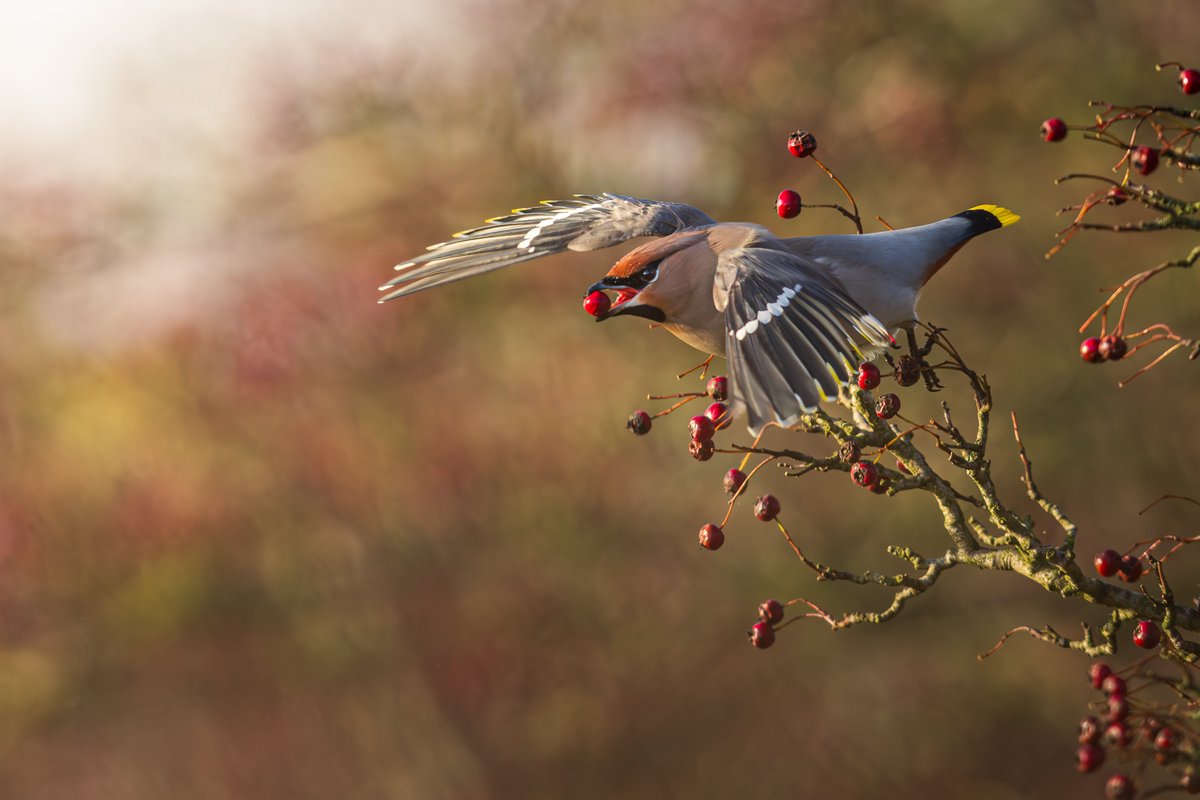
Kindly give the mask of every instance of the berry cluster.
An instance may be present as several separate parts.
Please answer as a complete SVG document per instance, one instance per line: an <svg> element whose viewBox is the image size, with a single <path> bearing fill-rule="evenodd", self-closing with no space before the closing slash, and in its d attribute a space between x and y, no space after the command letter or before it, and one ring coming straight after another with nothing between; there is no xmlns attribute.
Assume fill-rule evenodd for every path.
<svg viewBox="0 0 1200 800"><path fill-rule="evenodd" d="M1200 753L1190 727L1188 711L1177 703L1164 704L1145 698L1146 693L1157 685L1173 683L1155 675L1140 664L1123 671L1131 673L1125 678L1103 662L1092 663L1088 676L1091 687L1103 693L1104 699L1091 704L1093 712L1082 718L1078 727L1077 769L1084 773L1096 772L1111 756L1129 762L1140 779L1145 780L1151 762L1168 767L1174 774L1174 783L1148 790L1146 796L1176 788L1191 794L1200 793L1200 775L1196 768ZM1127 772L1117 772L1106 781L1106 796L1115 800L1131 800L1138 795L1138 784Z"/></svg>
<svg viewBox="0 0 1200 800"><path fill-rule="evenodd" d="M1200 157L1194 149L1200 138L1200 114L1193 110L1155 104L1121 105L1093 101L1100 110L1088 124L1070 126L1057 116L1043 121L1040 134L1045 141L1058 142L1066 138L1069 130L1078 130L1085 140L1113 147L1120 153L1113 169L1120 177L1072 172L1057 181L1082 180L1099 182L1103 188L1090 192L1082 202L1059 211L1075 213L1072 222L1058 234L1058 243L1046 254L1053 257L1081 230L1101 230L1117 232L1152 232L1171 229L1196 230L1200 205L1183 197L1175 197L1160 189L1135 181L1155 173L1162 164L1176 166L1182 175L1200 168ZM1106 301L1090 315L1080 328L1082 334L1098 319L1101 331L1099 335L1085 339L1080 346L1080 355L1085 362L1118 361L1157 341L1166 344L1168 349L1129 377L1122 385L1157 365L1169 352L1189 348L1191 359L1200 355L1200 337L1185 338L1161 322L1138 330L1125 328L1133 295L1145 282L1172 267L1189 267L1200 258L1200 251L1193 250L1189 256L1163 263L1132 276L1115 287ZM1152 218L1121 222L1092 222L1088 216L1097 208L1122 206L1131 200L1152 214ZM1174 62L1156 65L1156 70L1176 69L1177 84L1182 94L1190 96L1200 92L1200 70ZM1115 323L1110 328L1109 311L1117 313Z"/></svg>
<svg viewBox="0 0 1200 800"><path fill-rule="evenodd" d="M775 640L775 626L784 619L784 605L777 600L769 599L760 604L758 609L759 619L752 626L748 632L748 638L753 645L760 649L765 649L771 646Z"/></svg>
<svg viewBox="0 0 1200 800"><path fill-rule="evenodd" d="M1110 334L1102 337L1089 337L1080 344L1080 355L1083 360L1089 363L1100 363L1107 360L1114 361L1122 360L1128 351L1127 342L1120 336Z"/></svg>

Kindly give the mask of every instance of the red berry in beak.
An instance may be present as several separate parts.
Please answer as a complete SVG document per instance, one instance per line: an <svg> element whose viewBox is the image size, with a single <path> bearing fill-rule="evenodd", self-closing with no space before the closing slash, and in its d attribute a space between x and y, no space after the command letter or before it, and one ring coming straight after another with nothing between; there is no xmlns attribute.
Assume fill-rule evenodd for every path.
<svg viewBox="0 0 1200 800"><path fill-rule="evenodd" d="M768 522L775 519L781 510L781 505L777 498L768 494L758 498L754 506L754 514L757 519L764 522Z"/></svg>
<svg viewBox="0 0 1200 800"><path fill-rule="evenodd" d="M765 649L771 646L775 640L775 633L770 624L761 621L754 624L749 633L750 642L757 648L761 649Z"/></svg>
<svg viewBox="0 0 1200 800"><path fill-rule="evenodd" d="M1191 95L1200 92L1200 71L1192 68L1186 68L1181 70L1179 77L1179 83L1181 90L1184 94Z"/></svg>
<svg viewBox="0 0 1200 800"><path fill-rule="evenodd" d="M1048 142L1054 142L1063 140L1067 134L1067 126L1061 118L1053 117L1044 121L1041 126L1041 135L1044 140Z"/></svg>
<svg viewBox="0 0 1200 800"><path fill-rule="evenodd" d="M1150 174L1156 170L1159 162L1159 156L1158 151L1144 145L1136 148L1133 152L1131 159L1131 163L1135 170L1144 176Z"/></svg>
<svg viewBox="0 0 1200 800"><path fill-rule="evenodd" d="M880 382L880 372L877 366L871 363L862 363L859 368L857 378L857 382L860 388L864 390L871 390L878 386Z"/></svg>
<svg viewBox="0 0 1200 800"><path fill-rule="evenodd" d="M801 196L793 190L789 189L785 189L778 196L776 206L777 213L781 218L790 219L800 215L802 208Z"/></svg>
<svg viewBox="0 0 1200 800"><path fill-rule="evenodd" d="M807 131L798 130L789 135L788 144L788 149L791 154L798 158L804 158L810 156L817 148L817 142L814 135Z"/></svg>
<svg viewBox="0 0 1200 800"><path fill-rule="evenodd" d="M1080 355L1083 360L1090 363L1099 363L1104 360L1100 353L1100 340L1095 337L1089 337L1082 342L1080 346Z"/></svg>
<svg viewBox="0 0 1200 800"><path fill-rule="evenodd" d="M611 301L607 294L597 290L587 295L583 302L584 310L590 315L594 317L600 316L607 312L611 307Z"/></svg>
<svg viewBox="0 0 1200 800"><path fill-rule="evenodd" d="M725 537L721 528L715 524L709 523L703 526L699 532L699 542L702 547L711 551L718 550L724 543Z"/></svg>

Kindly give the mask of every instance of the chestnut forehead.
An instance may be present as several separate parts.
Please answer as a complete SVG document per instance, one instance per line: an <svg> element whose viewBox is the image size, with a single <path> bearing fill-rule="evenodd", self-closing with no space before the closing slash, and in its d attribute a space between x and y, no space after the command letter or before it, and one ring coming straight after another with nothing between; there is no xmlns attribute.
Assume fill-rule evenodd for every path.
<svg viewBox="0 0 1200 800"><path fill-rule="evenodd" d="M607 274L614 277L629 277L644 267L662 259L694 243L706 234L702 231L688 231L678 233L659 239L648 242L636 248L617 261Z"/></svg>
<svg viewBox="0 0 1200 800"><path fill-rule="evenodd" d="M647 265L656 261L660 257L649 251L639 248L624 256L611 268L607 274L614 277L629 277Z"/></svg>

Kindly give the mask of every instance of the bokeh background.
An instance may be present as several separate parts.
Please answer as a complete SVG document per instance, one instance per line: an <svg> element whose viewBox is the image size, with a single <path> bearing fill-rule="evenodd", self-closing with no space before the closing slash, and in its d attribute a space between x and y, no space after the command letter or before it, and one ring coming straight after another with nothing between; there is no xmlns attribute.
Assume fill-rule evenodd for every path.
<svg viewBox="0 0 1200 800"><path fill-rule="evenodd" d="M1037 138L1042 118L1088 119L1087 100L1186 102L1155 61L1195 59L1200 7L1193 2L974 2L441 0L40 2L0 5L0 171L0 784L8 798L357 798L1032 797L1099 796L1103 777L1074 773L1074 725L1089 699L1083 657L1019 638L982 665L974 658L1013 625L1052 623L1067 631L1098 615L1003 574L954 571L889 626L831 634L818 624L790 626L770 652L752 650L742 636L762 598L808 595L835 609L877 607L886 597L869 589L814 584L773 530L739 508L719 554L696 548L695 529L722 514L724 460L691 461L681 417L636 440L622 426L649 391L674 391L694 352L635 320L593 325L578 307L582 290L612 263L614 251L553 259L381 307L374 301L393 264L477 220L547 197L599 190L681 201L794 235L847 229L833 212L774 219L774 194L790 185L816 203L839 199L831 183L783 149L787 132L808 127L870 217L917 225L986 201L1017 209L1022 224L971 244L932 284L921 307L993 381L998 408L994 466L1008 497L1021 506L1018 465L1002 419L1016 409L1042 485L1082 525L1081 554L1162 532L1194 533L1200 510L1182 503L1136 512L1164 492L1196 495L1198 367L1179 358L1118 391L1131 366L1083 366L1075 330L1109 284L1191 246L1187 236L1082 236L1048 263L1058 208L1081 198L1083 186L1053 186L1059 173L1107 170L1114 152L1075 138L1051 147ZM896 570L887 543L935 553L945 546L936 511L923 497L876 498L835 475L789 480L765 478L812 555L846 567ZM1194 276L1180 273L1144 290L1137 318L1199 329ZM907 392L907 413L927 419L944 396L967 411L961 392L932 397ZM1177 591L1189 597L1197 577L1180 563ZM1165 168L1155 181L1186 193Z"/></svg>

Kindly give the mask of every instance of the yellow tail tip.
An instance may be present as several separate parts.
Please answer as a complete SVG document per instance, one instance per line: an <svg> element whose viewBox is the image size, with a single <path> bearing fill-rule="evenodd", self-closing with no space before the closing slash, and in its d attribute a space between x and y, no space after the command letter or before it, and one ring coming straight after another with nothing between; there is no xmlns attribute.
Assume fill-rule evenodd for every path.
<svg viewBox="0 0 1200 800"><path fill-rule="evenodd" d="M971 208L970 210L981 210L992 214L1000 223L1002 227L1006 227L1019 221L1021 217L1017 214L1010 210L993 204L982 204Z"/></svg>

